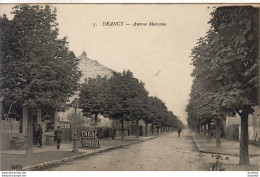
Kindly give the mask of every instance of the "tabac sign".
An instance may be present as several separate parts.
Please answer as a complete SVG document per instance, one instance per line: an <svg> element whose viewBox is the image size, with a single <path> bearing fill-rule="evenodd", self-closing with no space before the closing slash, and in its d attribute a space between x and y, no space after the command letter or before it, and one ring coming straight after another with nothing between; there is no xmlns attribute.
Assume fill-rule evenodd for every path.
<svg viewBox="0 0 260 177"><path fill-rule="evenodd" d="M80 136L81 142L82 147L99 148L100 147L99 143L99 139L98 134L96 131L82 131L81 134L81 138Z"/></svg>
<svg viewBox="0 0 260 177"><path fill-rule="evenodd" d="M81 137L98 137L98 133L95 131L82 131L81 133Z"/></svg>

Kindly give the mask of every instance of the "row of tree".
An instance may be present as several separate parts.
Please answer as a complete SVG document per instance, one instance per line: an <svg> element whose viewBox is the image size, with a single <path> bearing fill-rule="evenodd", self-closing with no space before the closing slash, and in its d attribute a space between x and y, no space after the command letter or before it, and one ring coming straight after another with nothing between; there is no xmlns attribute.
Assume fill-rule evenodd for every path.
<svg viewBox="0 0 260 177"><path fill-rule="evenodd" d="M67 39L59 37L58 23L56 21L56 9L49 6L35 5L25 5L13 6L13 19L8 19L6 15L0 16L0 88L1 90L0 95L3 100L4 105L10 105L7 110L17 110L26 107L29 113L27 127L27 154L32 154L32 142L33 114L37 108L47 107L57 110L62 110L71 97L76 94L79 88L79 80L81 76L81 72L78 67L78 61L73 52L69 50ZM155 123L162 126L177 125L182 125L173 113L167 111L165 104L155 96L148 99L148 93L144 88L143 83L134 78L131 72L125 72L122 74L115 73L114 77L108 80L99 78L87 85L83 85L81 92L81 99L85 114L89 112L97 115L98 113L105 114L114 119L131 120L136 120L141 119ZM166 119L172 116L172 119Z"/></svg>
<svg viewBox="0 0 260 177"><path fill-rule="evenodd" d="M206 36L199 39L197 44L192 51L192 64L194 68L192 75L194 79L190 95L190 99L186 109L188 116L188 124L190 128L194 129L203 124L209 124L214 121L216 125L216 145L220 148L220 126L221 122L227 116L238 114L241 118L240 159L240 164L249 164L248 149L248 115L253 113L253 107L258 105L259 64L259 9L249 6L232 6L230 7L218 7L211 13L212 19L208 22L211 26Z"/></svg>
<svg viewBox="0 0 260 177"><path fill-rule="evenodd" d="M125 71L122 73L114 73L111 78L104 78L88 79L86 83L82 84L79 96L80 106L85 116L90 117L93 113L95 116L95 128L97 124L97 118L98 114L102 114L107 117L111 119L118 120L121 122L121 130L124 131L124 121L136 121L136 128L140 119L146 122L145 134L147 135L147 124L151 123L153 125L157 125L157 132L160 125L160 129L168 127L183 128L183 124L172 112L167 110L165 103L157 97L148 96L148 91L144 88L144 83L133 77L133 73L129 71ZM124 132L121 133L122 138L124 138ZM136 135L138 136L138 131L136 131Z"/></svg>

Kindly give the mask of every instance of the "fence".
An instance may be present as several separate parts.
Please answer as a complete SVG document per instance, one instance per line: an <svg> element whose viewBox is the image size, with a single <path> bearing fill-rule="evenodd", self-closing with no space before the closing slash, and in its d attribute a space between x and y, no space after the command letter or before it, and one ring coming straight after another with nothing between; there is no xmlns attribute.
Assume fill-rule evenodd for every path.
<svg viewBox="0 0 260 177"><path fill-rule="evenodd" d="M20 121L12 120L14 119L11 119L7 120L2 120L0 121L1 129L0 129L2 133L20 133Z"/></svg>

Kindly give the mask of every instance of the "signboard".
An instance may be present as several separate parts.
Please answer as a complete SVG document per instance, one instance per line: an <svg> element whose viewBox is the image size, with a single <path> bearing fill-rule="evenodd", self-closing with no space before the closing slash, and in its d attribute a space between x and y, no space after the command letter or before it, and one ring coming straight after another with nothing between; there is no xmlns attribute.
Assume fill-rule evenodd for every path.
<svg viewBox="0 0 260 177"><path fill-rule="evenodd" d="M98 137L97 134L99 134L95 131L82 131L81 133L81 137Z"/></svg>
<svg viewBox="0 0 260 177"><path fill-rule="evenodd" d="M98 148L100 147L99 143L99 139L98 134L96 131L82 131L81 134L81 141L82 147Z"/></svg>

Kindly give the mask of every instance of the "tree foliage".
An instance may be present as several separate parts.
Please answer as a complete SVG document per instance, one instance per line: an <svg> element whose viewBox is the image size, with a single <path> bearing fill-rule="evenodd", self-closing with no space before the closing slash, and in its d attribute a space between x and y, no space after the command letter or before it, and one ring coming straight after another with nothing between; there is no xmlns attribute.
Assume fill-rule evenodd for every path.
<svg viewBox="0 0 260 177"><path fill-rule="evenodd" d="M240 164L245 164L249 163L248 156L248 115L254 111L252 107L257 105L257 93L259 82L258 44L259 36L259 21L258 9L251 6L231 6L227 7L218 7L211 13L212 17L210 21L211 27L206 36L200 39L192 52L192 63L195 68L192 74L194 78L193 86L191 91L189 104L186 109L188 113L188 121L190 125L199 124L206 121L210 116L210 119L219 118L236 113L240 115L241 119L241 133Z"/></svg>
<svg viewBox="0 0 260 177"><path fill-rule="evenodd" d="M58 25L56 21L56 10L47 5L46 6L36 5L18 5L13 8L12 14L15 16L10 21L5 14L0 19L0 82L1 94L4 98L4 104L19 107L25 106L28 108L27 131L26 155L31 155L33 151L32 149L33 129L33 113L35 109L43 106L55 109L61 109L69 99L77 90L79 85L78 82L82 73L78 69L78 62L73 52L69 50L68 43L66 38L58 39Z"/></svg>
<svg viewBox="0 0 260 177"><path fill-rule="evenodd" d="M0 32L1 50L0 57L1 63L0 67L1 75L1 91L6 99L21 105L25 104L31 107L38 107L42 105L50 105L55 108L60 108L63 104L67 102L69 97L73 96L79 85L77 82L81 75L77 68L78 63L73 52L69 50L66 38L60 39L58 37L58 25L56 21L56 10L49 6L31 5L18 5L13 8L14 19L10 20L5 15L0 18Z"/></svg>
<svg viewBox="0 0 260 177"><path fill-rule="evenodd" d="M104 114L106 109L106 105L107 98L106 98L108 94L107 91L107 79L98 77L99 78L93 79L88 79L90 80L86 83L82 84L79 96L80 96L80 107L83 108L83 112L85 115L86 116L90 114Z"/></svg>
<svg viewBox="0 0 260 177"><path fill-rule="evenodd" d="M127 70L122 73L114 73L113 77L106 79L99 78L82 85L80 96L80 106L86 114L90 112L93 114L100 113L112 119L134 121L143 120L149 123L154 123L159 125L168 126L183 127L183 125L173 113L168 111L165 103L156 97L149 97L148 92L144 87L144 83L133 77L133 73Z"/></svg>

